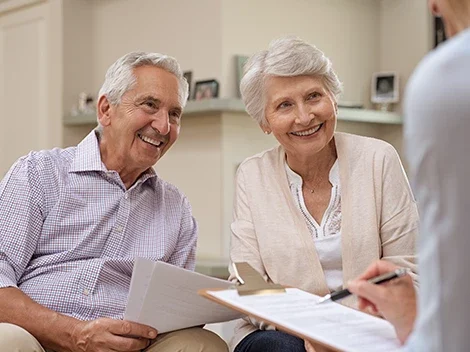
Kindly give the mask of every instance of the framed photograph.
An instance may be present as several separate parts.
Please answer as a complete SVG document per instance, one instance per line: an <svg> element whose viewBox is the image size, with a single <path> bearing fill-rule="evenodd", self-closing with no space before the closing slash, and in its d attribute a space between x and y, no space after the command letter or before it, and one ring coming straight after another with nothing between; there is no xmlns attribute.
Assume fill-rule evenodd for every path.
<svg viewBox="0 0 470 352"><path fill-rule="evenodd" d="M204 81L198 81L195 83L194 94L194 100L199 100L217 98L218 96L219 85L217 81L215 80L206 80Z"/></svg>
<svg viewBox="0 0 470 352"><path fill-rule="evenodd" d="M192 71L187 71L183 72L184 79L185 77L188 83L189 89L188 101L190 99L192 90L191 91L192 77Z"/></svg>
<svg viewBox="0 0 470 352"><path fill-rule="evenodd" d="M447 39L446 38L444 27L444 24L441 17L434 17L434 47L436 47Z"/></svg>
<svg viewBox="0 0 470 352"><path fill-rule="evenodd" d="M373 103L384 104L391 103L395 103L399 101L399 80L397 72L379 72L373 74L372 78L371 87L371 100Z"/></svg>
<svg viewBox="0 0 470 352"><path fill-rule="evenodd" d="M236 55L235 57L236 63L236 82L237 88L236 90L239 98L241 98L240 87L240 83L244 73L244 66L247 61L249 57L247 56Z"/></svg>

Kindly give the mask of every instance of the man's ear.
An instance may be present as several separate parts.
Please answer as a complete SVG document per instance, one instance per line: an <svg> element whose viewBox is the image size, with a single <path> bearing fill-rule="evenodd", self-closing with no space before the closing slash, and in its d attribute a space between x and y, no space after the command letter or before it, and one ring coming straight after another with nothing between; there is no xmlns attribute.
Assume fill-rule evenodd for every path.
<svg viewBox="0 0 470 352"><path fill-rule="evenodd" d="M97 114L98 120L102 126L108 126L110 123L110 114L111 106L106 96L102 94L99 98L97 106Z"/></svg>

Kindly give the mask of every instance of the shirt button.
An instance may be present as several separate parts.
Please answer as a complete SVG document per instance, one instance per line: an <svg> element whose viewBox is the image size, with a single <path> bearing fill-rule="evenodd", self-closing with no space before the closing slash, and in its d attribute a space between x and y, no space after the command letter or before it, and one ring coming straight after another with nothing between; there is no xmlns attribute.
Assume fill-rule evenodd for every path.
<svg viewBox="0 0 470 352"><path fill-rule="evenodd" d="M84 295L87 296L89 295L89 290L88 289L84 289L83 292Z"/></svg>
<svg viewBox="0 0 470 352"><path fill-rule="evenodd" d="M129 197L127 193L125 193L124 198L127 199L129 198L127 197Z"/></svg>
<svg viewBox="0 0 470 352"><path fill-rule="evenodd" d="M123 227L119 225L115 227L115 231L119 233L123 231Z"/></svg>

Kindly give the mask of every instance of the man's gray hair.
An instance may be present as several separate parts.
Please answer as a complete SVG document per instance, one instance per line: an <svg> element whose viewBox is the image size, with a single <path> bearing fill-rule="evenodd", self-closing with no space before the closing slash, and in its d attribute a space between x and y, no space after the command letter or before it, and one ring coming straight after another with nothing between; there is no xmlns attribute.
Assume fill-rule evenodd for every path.
<svg viewBox="0 0 470 352"><path fill-rule="evenodd" d="M266 125L265 112L265 85L266 79L270 76L278 76L289 77L307 75L321 77L326 88L332 95L335 100L342 91L342 85L332 67L331 61L318 49L314 46L298 38L292 37L286 37L271 42L268 49L253 55L248 61L245 66L244 71L245 72L240 84L240 90L247 113L261 125Z"/></svg>
<svg viewBox="0 0 470 352"><path fill-rule="evenodd" d="M121 101L122 96L136 84L136 78L132 71L139 66L153 66L161 68L175 75L178 80L179 88L179 101L182 107L186 105L189 87L186 78L184 78L183 73L176 59L170 56L157 53L137 52L130 52L120 58L110 66L106 73L104 82L99 92L98 97L105 95L110 103L117 106Z"/></svg>

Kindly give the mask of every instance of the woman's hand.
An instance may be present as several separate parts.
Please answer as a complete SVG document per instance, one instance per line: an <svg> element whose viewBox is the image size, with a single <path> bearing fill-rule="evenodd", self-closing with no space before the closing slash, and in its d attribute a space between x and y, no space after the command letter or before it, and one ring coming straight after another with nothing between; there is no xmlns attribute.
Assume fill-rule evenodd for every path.
<svg viewBox="0 0 470 352"><path fill-rule="evenodd" d="M370 283L367 280L376 276L390 272L399 268L395 265L386 261L377 261L369 266L367 270L356 279L348 283L348 287L349 291L359 296L358 306L361 310L371 312L376 315L381 315L394 326L397 336L401 343L404 343L412 331L416 315L416 295L412 280L409 275L378 285Z"/></svg>
<svg viewBox="0 0 470 352"><path fill-rule="evenodd" d="M305 340L304 339L304 344L306 352L316 352L315 349L309 341Z"/></svg>

